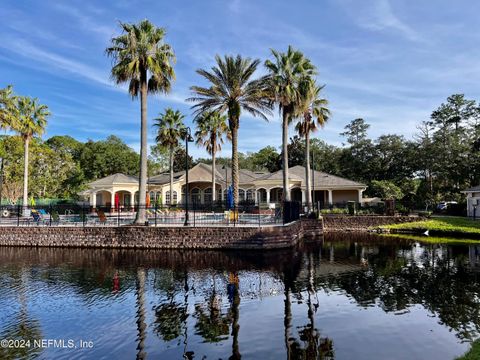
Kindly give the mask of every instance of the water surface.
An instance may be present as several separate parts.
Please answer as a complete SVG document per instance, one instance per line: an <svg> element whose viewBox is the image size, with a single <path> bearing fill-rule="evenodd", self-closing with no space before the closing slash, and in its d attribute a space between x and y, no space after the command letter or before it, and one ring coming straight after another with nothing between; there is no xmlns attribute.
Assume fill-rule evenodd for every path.
<svg viewBox="0 0 480 360"><path fill-rule="evenodd" d="M329 235L320 243L303 245L295 250L254 253L250 252L114 250L26 248L0 248L0 339L30 339L73 340L77 348L61 348L54 346L0 349L0 359L241 359L452 359L466 351L471 340L479 336L480 314L480 247L475 245L422 245L418 242L363 235ZM79 348L79 340L91 341L87 347Z"/></svg>

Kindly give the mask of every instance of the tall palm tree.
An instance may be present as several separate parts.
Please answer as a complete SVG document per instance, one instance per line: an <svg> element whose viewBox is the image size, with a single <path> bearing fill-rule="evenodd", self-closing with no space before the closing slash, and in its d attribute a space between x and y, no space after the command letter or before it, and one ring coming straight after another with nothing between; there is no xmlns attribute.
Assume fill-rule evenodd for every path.
<svg viewBox="0 0 480 360"><path fill-rule="evenodd" d="M156 141L163 147L169 150L170 186L170 205L173 205L173 180L174 158L174 153L179 145L179 141L185 134L185 126L182 120L186 117L178 110L174 110L170 108L167 108L164 113L157 118L154 119L155 123L154 126L158 128L157 132Z"/></svg>
<svg viewBox="0 0 480 360"><path fill-rule="evenodd" d="M28 184L29 146L31 139L35 136L41 136L45 130L47 123L47 118L51 115L46 105L39 104L37 98L23 97L18 97L16 103L14 118L13 122L10 124L10 128L21 136L24 142L24 169L23 206L27 205L28 193Z"/></svg>
<svg viewBox="0 0 480 360"><path fill-rule="evenodd" d="M222 115L217 112L206 112L208 113L203 113L195 119L197 125L197 129L195 133L196 141L197 145L205 147L207 151L212 157L212 202L216 201L216 180L215 176L216 170L216 155L217 151L221 151L221 147L224 142L222 137L226 134L228 139L232 139L226 122L226 116Z"/></svg>
<svg viewBox="0 0 480 360"><path fill-rule="evenodd" d="M272 103L267 95L266 80L265 76L255 80L251 79L261 60L256 59L242 58L239 54L235 57L226 55L222 59L218 54L215 58L217 64L209 71L198 68L197 73L203 77L210 83L209 87L194 86L190 88L194 96L186 100L197 103L191 107L196 115L206 112L215 111L219 113L227 112L232 141L232 181L234 197L234 203L238 204L238 185L239 179L238 156L238 133L241 111L245 110L253 116L268 120L266 115L271 114Z"/></svg>
<svg viewBox="0 0 480 360"><path fill-rule="evenodd" d="M294 117L296 109L301 101L301 90L312 76L316 75L316 68L300 51L296 50L294 50L290 45L285 53L278 52L272 49L271 51L275 61L265 60L265 66L270 73L269 78L270 95L278 105L282 118L282 158L283 180L283 192L285 201L290 201L291 196L288 186L288 127Z"/></svg>
<svg viewBox="0 0 480 360"><path fill-rule="evenodd" d="M330 115L330 112L328 108L328 101L320 96L320 93L324 86L318 86L312 79L302 92L301 97L302 100L297 111L297 116L304 119L296 124L296 129L300 136L304 137L306 142L305 149L305 157L306 163L305 167L306 179L306 201L308 210L311 210L311 197L310 158L310 134L318 130L318 126L323 127L328 120Z"/></svg>
<svg viewBox="0 0 480 360"><path fill-rule="evenodd" d="M171 88L171 82L175 76L172 64L176 59L170 45L164 42L165 29L157 27L147 20L143 20L136 24L119 23L124 33L111 39L111 46L106 49L107 55L112 57L114 63L110 74L117 84L129 82L129 92L133 99L140 95L141 111L141 137L140 160L139 191L139 206L135 220L135 224L144 224L146 220L146 208L145 210L147 187L147 93L168 93Z"/></svg>

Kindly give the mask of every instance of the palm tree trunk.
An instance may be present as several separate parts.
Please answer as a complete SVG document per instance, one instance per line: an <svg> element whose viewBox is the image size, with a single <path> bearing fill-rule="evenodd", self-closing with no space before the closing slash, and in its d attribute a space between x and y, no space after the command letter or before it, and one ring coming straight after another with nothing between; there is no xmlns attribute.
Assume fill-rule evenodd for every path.
<svg viewBox="0 0 480 360"><path fill-rule="evenodd" d="M174 157L174 150L172 146L170 149L170 157L169 161L170 165L170 200L169 204L170 206L173 205L173 175Z"/></svg>
<svg viewBox="0 0 480 360"><path fill-rule="evenodd" d="M213 139L212 144L212 203L215 203L216 199L216 175L215 177L216 169L216 141L217 140Z"/></svg>
<svg viewBox="0 0 480 360"><path fill-rule="evenodd" d="M306 180L306 205L309 212L311 209L311 197L310 166L310 144L309 139L310 141L309 131L307 131L305 135L306 144L305 149L305 154L306 164L305 168Z"/></svg>
<svg viewBox="0 0 480 360"><path fill-rule="evenodd" d="M232 137L232 182L233 192L234 204L237 205L238 203L239 193L238 184L239 180L238 157L238 127L231 127Z"/></svg>
<svg viewBox="0 0 480 360"><path fill-rule="evenodd" d="M145 269L141 268L137 268L136 293L137 297L136 302L136 307L137 339L137 352L136 359L141 360L146 359L145 345L146 335L146 330L147 326L145 321L146 317L145 310L145 292L146 274Z"/></svg>
<svg viewBox="0 0 480 360"><path fill-rule="evenodd" d="M147 73L144 68L141 73L141 87L140 91L141 105L141 137L140 160L139 192L138 210L136 215L135 224L145 224L146 220L146 211L145 207L146 203L146 195L147 191L146 187L147 183L147 89Z"/></svg>
<svg viewBox="0 0 480 360"><path fill-rule="evenodd" d="M23 195L23 199L22 204L24 207L27 206L28 204L28 181L29 171L28 167L29 163L29 147L30 137L26 136L24 138L24 178ZM26 209L24 208L24 213Z"/></svg>
<svg viewBox="0 0 480 360"><path fill-rule="evenodd" d="M288 183L288 174L289 176L288 167L288 113L284 108L283 112L282 131L282 158L283 180L283 197L284 201L290 201L290 195Z"/></svg>

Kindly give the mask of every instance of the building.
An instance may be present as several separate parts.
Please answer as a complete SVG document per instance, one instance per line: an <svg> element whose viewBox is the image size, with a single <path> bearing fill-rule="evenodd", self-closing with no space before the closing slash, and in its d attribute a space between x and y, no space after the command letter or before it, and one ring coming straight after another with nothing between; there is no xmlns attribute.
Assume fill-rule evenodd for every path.
<svg viewBox="0 0 480 360"><path fill-rule="evenodd" d="M467 198L467 215L473 218L475 210L475 217L479 217L480 207L480 185L462 191L462 193L466 194Z"/></svg>
<svg viewBox="0 0 480 360"><path fill-rule="evenodd" d="M118 173L95 181L90 183L87 190L81 194L89 199L91 207L132 207L132 198L137 204L138 200L138 178ZM257 172L241 169L239 175L239 201L248 200L257 203L269 204L281 202L283 189L282 176L282 170L273 173L263 172ZM314 196L313 201L320 202L321 206L349 201L362 202L362 194L366 187L366 185L315 170L311 184ZM170 176L169 172L150 177L148 181L148 191L152 203L158 201L165 205L174 204L183 204L185 200L185 171L174 173L173 194L170 194ZM200 163L189 170L189 203L206 204L212 202L212 182L211 165ZM305 168L301 166L289 167L289 184L292 200L306 202L306 193ZM218 166L216 173L216 200L226 199L228 188L232 182L231 169Z"/></svg>

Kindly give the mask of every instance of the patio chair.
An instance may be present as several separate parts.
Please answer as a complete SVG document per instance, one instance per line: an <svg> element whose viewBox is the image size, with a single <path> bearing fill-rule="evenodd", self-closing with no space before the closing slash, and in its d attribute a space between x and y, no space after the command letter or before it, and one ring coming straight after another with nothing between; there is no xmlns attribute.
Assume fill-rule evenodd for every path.
<svg viewBox="0 0 480 360"><path fill-rule="evenodd" d="M31 214L33 218L33 222L37 224L35 225L45 225L45 221L42 215L37 210L33 210L32 209Z"/></svg>

